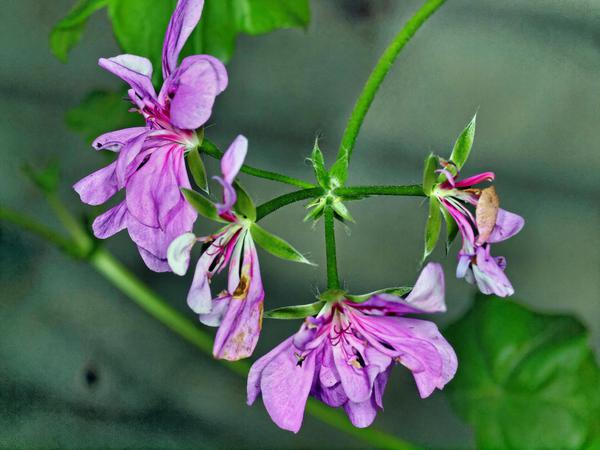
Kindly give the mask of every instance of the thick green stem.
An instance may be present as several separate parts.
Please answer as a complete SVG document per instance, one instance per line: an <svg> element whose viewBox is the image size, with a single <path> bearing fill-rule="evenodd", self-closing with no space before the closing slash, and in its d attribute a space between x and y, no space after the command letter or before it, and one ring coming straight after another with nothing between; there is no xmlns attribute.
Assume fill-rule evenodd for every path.
<svg viewBox="0 0 600 450"><path fill-rule="evenodd" d="M311 183L281 174L252 167L247 165L243 165L240 171L249 175L256 177L270 180L303 188L313 188L316 186ZM202 151L208 155L220 160L224 153L213 143L205 138L200 147Z"/></svg>
<svg viewBox="0 0 600 450"><path fill-rule="evenodd" d="M401 196L425 196L422 185L389 185L385 186L364 186L342 187L335 190L335 194L345 199L361 198L367 196L378 195Z"/></svg>
<svg viewBox="0 0 600 450"><path fill-rule="evenodd" d="M327 285L328 289L339 289L340 285L337 268L337 259L336 252L334 214L332 207L329 204L324 207L324 217L325 233L326 249L327 271Z"/></svg>
<svg viewBox="0 0 600 450"><path fill-rule="evenodd" d="M424 4L406 24L383 53L370 75L356 103L348 121L346 128L343 135L338 154L338 160L348 151L348 160L351 157L357 137L366 115L374 99L376 94L398 55L424 22L446 1L444 0L427 0Z"/></svg>
<svg viewBox="0 0 600 450"><path fill-rule="evenodd" d="M305 189L284 194L269 201L257 207L257 221L278 209L289 204L299 201L320 196L324 192L322 188L311 188L309 189Z"/></svg>

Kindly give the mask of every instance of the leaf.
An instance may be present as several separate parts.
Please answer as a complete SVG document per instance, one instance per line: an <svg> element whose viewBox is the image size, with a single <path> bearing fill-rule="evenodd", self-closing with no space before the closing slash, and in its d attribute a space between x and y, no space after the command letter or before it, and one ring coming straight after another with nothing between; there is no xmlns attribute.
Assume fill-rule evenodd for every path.
<svg viewBox="0 0 600 450"><path fill-rule="evenodd" d="M457 375L447 388L452 404L462 417L475 428L477 448L530 449L578 449L589 448L592 441L598 444L600 425L600 371L588 343L589 334L582 324L573 317L535 313L515 303L494 297L479 295L468 314L448 329L446 335L456 350L460 363Z"/></svg>
<svg viewBox="0 0 600 450"><path fill-rule="evenodd" d="M318 143L318 139L316 139L313 148L311 156L311 160L315 174L315 177L320 186L325 189L329 189L329 177L327 171L325 167L325 163L324 158L322 152L319 147Z"/></svg>
<svg viewBox="0 0 600 450"><path fill-rule="evenodd" d="M128 104L123 99L125 94L107 91L94 91L87 95L80 105L68 111L66 118L66 122L71 129L82 134L87 143L91 143L95 138L104 133L124 128L136 126L144 126L143 121L140 115L134 114L128 112Z"/></svg>
<svg viewBox="0 0 600 450"><path fill-rule="evenodd" d="M267 33L280 28L305 27L308 23L310 15L308 0L206 0L200 24L191 35L182 53L182 57L192 54L210 54L226 62L230 59L234 51L236 37L240 32L254 35ZM147 57L152 61L154 68L154 82L158 83L160 76L162 46L167 25L176 4L176 0L152 0L150 8L148 0L109 0L109 16L112 22L115 36L125 52Z"/></svg>
<svg viewBox="0 0 600 450"><path fill-rule="evenodd" d="M348 171L348 150L344 149L343 153L338 158L330 170L329 173L331 187L336 188L344 185L347 179Z"/></svg>
<svg viewBox="0 0 600 450"><path fill-rule="evenodd" d="M205 167L197 147L195 147L187 153L186 157L188 163L188 167L197 186L204 191L208 193L208 183L206 171Z"/></svg>
<svg viewBox="0 0 600 450"><path fill-rule="evenodd" d="M423 190L426 196L430 196L437 179L437 175L435 172L438 166L438 157L432 153L425 159L423 178Z"/></svg>
<svg viewBox="0 0 600 450"><path fill-rule="evenodd" d="M450 159L456 166L459 171L468 159L473 143L475 134L476 124L476 118L477 114L475 114L469 123L459 136L456 141L450 157Z"/></svg>
<svg viewBox="0 0 600 450"><path fill-rule="evenodd" d="M445 246L446 254L449 252L451 245L455 239L459 231L457 223L448 211L443 207L440 208L445 222L446 230L446 241Z"/></svg>
<svg viewBox="0 0 600 450"><path fill-rule="evenodd" d="M425 231L425 245L423 257L423 261L432 253L437 243L441 229L441 222L442 218L441 214L439 201L434 197L429 197L429 213L426 224Z"/></svg>
<svg viewBox="0 0 600 450"><path fill-rule="evenodd" d="M53 193L57 191L60 181L60 168L58 162L51 162L42 169L34 169L31 165L27 164L23 167L23 171L28 178L41 190L46 193Z"/></svg>
<svg viewBox="0 0 600 450"><path fill-rule="evenodd" d="M265 250L277 257L291 261L314 265L313 263L308 260L299 252L288 243L282 239L272 234L265 230L257 224L253 223L250 229L252 237L256 243Z"/></svg>
<svg viewBox="0 0 600 450"><path fill-rule="evenodd" d="M412 289L412 287L391 287L374 291L369 293L358 295L346 295L346 298L354 302L360 303L366 301L372 297L376 295L383 294L390 294L395 296L402 297L409 293Z"/></svg>
<svg viewBox="0 0 600 450"><path fill-rule="evenodd" d="M318 301L310 304L280 307L263 313L265 318L278 319L301 319L318 314L327 303L323 301Z"/></svg>
<svg viewBox="0 0 600 450"><path fill-rule="evenodd" d="M245 189L241 186L239 182L235 181L234 186L237 196L237 200L234 206L235 211L243 215L247 218L252 221L256 221L256 208L251 198Z"/></svg>
<svg viewBox="0 0 600 450"><path fill-rule="evenodd" d="M67 62L69 52L80 40L86 25L88 19L94 12L106 6L109 0L79 0L72 8L67 15L54 26L50 34L50 48L53 55L63 63Z"/></svg>
<svg viewBox="0 0 600 450"><path fill-rule="evenodd" d="M219 216L217 209L213 203L205 197L198 193L192 190L185 188L180 189L186 200L198 213L209 219L220 222L227 222Z"/></svg>

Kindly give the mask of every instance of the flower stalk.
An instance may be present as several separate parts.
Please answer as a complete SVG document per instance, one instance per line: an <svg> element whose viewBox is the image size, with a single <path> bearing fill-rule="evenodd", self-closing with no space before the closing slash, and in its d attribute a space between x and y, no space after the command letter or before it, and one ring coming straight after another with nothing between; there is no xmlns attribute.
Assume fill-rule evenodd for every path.
<svg viewBox="0 0 600 450"><path fill-rule="evenodd" d="M328 289L339 289L340 285L337 267L337 261L334 222L334 212L332 207L329 204L325 206L324 213L325 238L326 248L327 272L327 285Z"/></svg>

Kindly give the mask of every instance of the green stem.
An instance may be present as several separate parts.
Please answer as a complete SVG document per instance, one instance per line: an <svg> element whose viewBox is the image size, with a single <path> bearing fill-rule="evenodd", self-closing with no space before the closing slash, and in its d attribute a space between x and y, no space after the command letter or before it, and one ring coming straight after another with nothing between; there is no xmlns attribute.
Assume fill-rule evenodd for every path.
<svg viewBox="0 0 600 450"><path fill-rule="evenodd" d="M387 74L391 68L395 60L401 51L414 35L420 27L446 0L427 0L396 36L384 52L371 73L357 101L351 114L342 138L338 155L338 159L342 158L346 151L348 152L348 159L350 159L353 151L356 140L363 122L375 96Z"/></svg>
<svg viewBox="0 0 600 450"><path fill-rule="evenodd" d="M405 196L425 196L422 185L390 185L384 186L363 186L343 187L335 189L335 194L346 199L360 198L365 196L378 195Z"/></svg>
<svg viewBox="0 0 600 450"><path fill-rule="evenodd" d="M337 268L336 244L335 241L334 216L334 212L331 206L327 204L324 209L324 217L326 249L327 269L327 285L328 289L339 289L340 285Z"/></svg>
<svg viewBox="0 0 600 450"><path fill-rule="evenodd" d="M252 167L247 165L243 165L240 170L242 172L255 177L266 179L303 188L315 188L314 184L310 183L291 177L274 172L264 170ZM204 139L200 148L206 154L217 159L221 159L224 153L213 143L206 139Z"/></svg>
<svg viewBox="0 0 600 450"><path fill-rule="evenodd" d="M322 188L311 188L292 192L282 195L262 204L257 207L257 221L278 209L291 203L320 196L324 192Z"/></svg>

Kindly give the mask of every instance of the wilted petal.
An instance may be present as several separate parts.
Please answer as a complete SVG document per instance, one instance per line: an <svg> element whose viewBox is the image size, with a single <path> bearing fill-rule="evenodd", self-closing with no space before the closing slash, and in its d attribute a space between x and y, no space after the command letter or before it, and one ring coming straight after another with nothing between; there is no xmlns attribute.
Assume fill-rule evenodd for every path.
<svg viewBox="0 0 600 450"><path fill-rule="evenodd" d="M499 208L499 199L496 193L494 185L482 190L476 206L476 219L477 229L479 234L477 238L477 244L482 244L487 241L495 226Z"/></svg>
<svg viewBox="0 0 600 450"><path fill-rule="evenodd" d="M359 428L364 428L370 426L376 417L377 411L376 404L370 396L367 400L360 402L353 402L349 400L344 406L344 409L353 425Z"/></svg>
<svg viewBox="0 0 600 450"><path fill-rule="evenodd" d="M209 313L205 313L199 314L199 319L202 324L213 327L219 327L223 321L223 319L229 308L229 305L231 301L231 296L225 292L223 296L218 297L212 300L212 304L211 309Z"/></svg>
<svg viewBox="0 0 600 450"><path fill-rule="evenodd" d="M92 144L92 147L97 150L107 150L117 152L130 140L139 136L147 131L146 127L133 127L110 132L103 134L94 140Z"/></svg>
<svg viewBox="0 0 600 450"><path fill-rule="evenodd" d="M475 280L480 291L487 295L494 294L501 297L509 296L514 294L514 290L509 280L495 258L491 256L489 246L478 248L477 253L476 264L472 264L472 269Z"/></svg>
<svg viewBox="0 0 600 450"><path fill-rule="evenodd" d="M162 61L163 78L166 80L176 67L179 55L187 40L200 19L204 3L204 0L179 0L179 1L171 17L166 33L163 46Z"/></svg>
<svg viewBox="0 0 600 450"><path fill-rule="evenodd" d="M513 236L519 232L524 226L524 221L523 217L505 210L499 209L495 226L488 239L487 242L492 243L500 242Z"/></svg>
<svg viewBox="0 0 600 450"><path fill-rule="evenodd" d="M151 81L152 75L152 63L146 58L134 55L126 54L106 59L102 57L99 61L99 66L118 76L132 87L140 97L153 99L156 97L155 91Z"/></svg>
<svg viewBox="0 0 600 450"><path fill-rule="evenodd" d="M180 66L165 83L161 96L165 93L170 99L170 112L171 122L178 128L192 130L199 128L209 119L216 96L222 91L227 82L225 69L222 63L215 58L203 55L186 57Z"/></svg>
<svg viewBox="0 0 600 450"><path fill-rule="evenodd" d="M209 313L211 311L212 297L209 282L209 269L215 259L220 256L219 244L215 241L201 256L197 264L192 284L188 293L187 300L188 306L195 312L199 314Z"/></svg>
<svg viewBox="0 0 600 450"><path fill-rule="evenodd" d="M127 224L127 210L126 203L123 201L116 206L110 209L96 218L93 223L92 227L95 237L101 239L105 239L126 228Z"/></svg>
<svg viewBox="0 0 600 450"><path fill-rule="evenodd" d="M116 161L107 166L87 176L76 183L73 187L80 197L82 202L92 205L99 205L105 202L117 192L118 188L117 180L115 175Z"/></svg>
<svg viewBox="0 0 600 450"><path fill-rule="evenodd" d="M194 233L189 232L181 235L171 242L167 251L167 257L169 265L174 273L181 276L186 273L190 262L190 254L193 247L197 240L197 239Z"/></svg>

